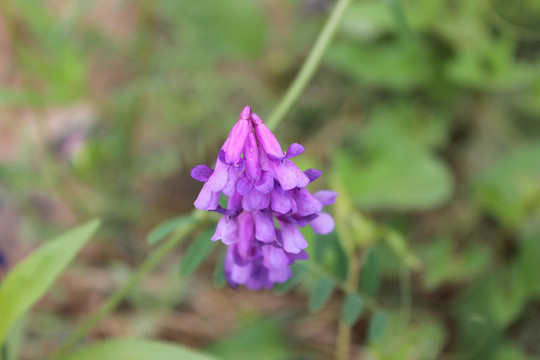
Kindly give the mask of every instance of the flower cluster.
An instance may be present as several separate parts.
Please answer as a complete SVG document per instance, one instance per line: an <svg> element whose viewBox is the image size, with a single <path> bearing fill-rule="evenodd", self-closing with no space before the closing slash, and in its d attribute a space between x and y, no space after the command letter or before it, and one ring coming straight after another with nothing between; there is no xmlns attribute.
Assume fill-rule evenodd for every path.
<svg viewBox="0 0 540 360"><path fill-rule="evenodd" d="M311 194L305 187L321 175L320 171L312 169L302 172L290 159L302 153L305 149L301 144L292 143L285 154L277 139L256 113L251 113L251 108L246 105L219 153L214 170L205 165L198 165L191 172L192 178L205 183L194 204L197 209L217 212L223 215L212 238L213 241L220 240L228 246L225 261L225 274L228 282L233 288L241 284L251 289L270 288L276 283L286 282L292 275L290 267L296 260L308 259L305 250L308 245L299 228L309 224L316 233L327 234L334 229L334 220L329 214L322 212L323 206L335 203L336 192L326 190ZM229 198L226 209L219 205L221 193Z"/></svg>

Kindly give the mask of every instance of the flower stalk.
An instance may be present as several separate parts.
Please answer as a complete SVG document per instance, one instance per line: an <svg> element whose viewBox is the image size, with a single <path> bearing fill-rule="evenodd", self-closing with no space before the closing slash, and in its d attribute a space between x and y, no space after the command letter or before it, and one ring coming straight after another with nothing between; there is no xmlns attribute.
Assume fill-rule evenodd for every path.
<svg viewBox="0 0 540 360"><path fill-rule="evenodd" d="M267 123L268 127L272 130L276 129L298 99L313 77L321 62L323 57L327 50L345 14L347 9L352 0L339 0L333 9L315 43L299 72L287 90L281 101L269 117Z"/></svg>

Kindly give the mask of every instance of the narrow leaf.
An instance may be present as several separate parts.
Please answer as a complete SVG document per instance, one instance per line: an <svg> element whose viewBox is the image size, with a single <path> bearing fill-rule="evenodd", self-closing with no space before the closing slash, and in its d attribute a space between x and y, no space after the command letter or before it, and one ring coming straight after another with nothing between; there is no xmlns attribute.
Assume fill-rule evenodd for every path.
<svg viewBox="0 0 540 360"><path fill-rule="evenodd" d="M216 267L214 272L213 281L214 285L219 288L224 286L226 282L226 280L224 271L225 255L226 257L225 251L224 251L219 262Z"/></svg>
<svg viewBox="0 0 540 360"><path fill-rule="evenodd" d="M360 286L362 290L362 293L369 297L374 298L376 295L379 287L380 279L380 272L378 260L375 252L375 248L372 248L367 255L365 262L360 274Z"/></svg>
<svg viewBox="0 0 540 360"><path fill-rule="evenodd" d="M21 316L11 327L6 337L2 348L6 350L3 358L0 359L4 360L15 360L20 359L20 352L22 348L25 336L26 322L26 316Z"/></svg>
<svg viewBox="0 0 540 360"><path fill-rule="evenodd" d="M170 360L212 360L214 358L179 345L175 345L156 341L129 339L106 341L82 348L82 349L72 354L62 358L59 360L94 360L99 359L130 360L145 360L149 359Z"/></svg>
<svg viewBox="0 0 540 360"><path fill-rule="evenodd" d="M99 227L99 221L95 220L67 232L55 239L45 244L9 272L0 286L0 343L2 343L10 327L42 297L52 285L65 268Z"/></svg>
<svg viewBox="0 0 540 360"><path fill-rule="evenodd" d="M309 303L309 310L312 312L316 312L320 310L325 304L330 297L334 289L334 282L331 278L326 278L319 281L312 290L310 294Z"/></svg>
<svg viewBox="0 0 540 360"><path fill-rule="evenodd" d="M214 229L207 229L200 234L192 243L182 261L180 268L180 276L189 276L192 272L196 270L201 263L210 253L214 247L215 243L211 239Z"/></svg>
<svg viewBox="0 0 540 360"><path fill-rule="evenodd" d="M152 245L162 240L170 234L179 228L187 225L192 223L197 220L194 216L190 215L186 215L175 218L167 220L158 225L152 229L147 238L148 244Z"/></svg>
<svg viewBox="0 0 540 360"><path fill-rule="evenodd" d="M394 19L395 22L402 34L407 36L411 35L411 29L405 11L404 6L401 0L386 0L386 4L391 15Z"/></svg>
<svg viewBox="0 0 540 360"><path fill-rule="evenodd" d="M370 342L376 342L386 331L390 322L390 318L386 312L381 311L376 313L371 320L368 331L368 337Z"/></svg>
<svg viewBox="0 0 540 360"><path fill-rule="evenodd" d="M351 326L354 325L362 313L364 302L363 298L358 294L351 294L347 296L342 309L342 319L344 323Z"/></svg>

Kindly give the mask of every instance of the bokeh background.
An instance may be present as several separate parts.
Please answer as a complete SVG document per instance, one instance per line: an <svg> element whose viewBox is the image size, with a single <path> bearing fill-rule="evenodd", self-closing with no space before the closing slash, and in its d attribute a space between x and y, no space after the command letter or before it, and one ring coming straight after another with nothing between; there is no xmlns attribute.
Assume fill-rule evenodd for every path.
<svg viewBox="0 0 540 360"><path fill-rule="evenodd" d="M355 223L354 234L369 252L360 277L362 291L385 310L387 322L377 340L370 339L369 314L353 327L354 351L372 359L535 359L540 355L540 6L535 1L354 0L314 80L275 133L284 145L298 141L307 147L297 164L324 170L314 188L338 188L342 205L337 224ZM9 0L0 2L0 249L10 267L42 243L68 227L95 216L104 220L104 228L27 320L29 332L23 359L37 359L47 353L127 278L150 250L145 240L150 229L163 220L189 212L201 185L188 176L192 166L212 162L243 106L250 105L263 119L270 114L297 72L315 40L334 2L329 0L232 0L226 1L126 0ZM287 294L215 288L212 275L224 246L216 244L202 266L188 278L179 276L179 266L187 244L177 250L119 308L92 332L91 339L132 336L159 338L206 350L224 359L284 359L332 359L343 295L337 290L320 312L310 313L307 306L315 275L306 272ZM338 234L318 238L307 231L313 260L336 277L343 277L347 261L338 241ZM388 243L369 232L375 225L393 229L402 237ZM406 330L395 325L407 318Z"/></svg>

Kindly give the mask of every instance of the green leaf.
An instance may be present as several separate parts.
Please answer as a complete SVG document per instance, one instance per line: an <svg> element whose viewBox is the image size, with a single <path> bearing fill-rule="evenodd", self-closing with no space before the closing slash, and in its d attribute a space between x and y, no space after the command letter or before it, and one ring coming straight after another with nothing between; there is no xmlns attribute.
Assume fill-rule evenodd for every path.
<svg viewBox="0 0 540 360"><path fill-rule="evenodd" d="M201 263L210 253L214 247L215 242L211 241L211 237L215 230L213 229L208 229L202 232L193 242L189 248L186 254L182 260L180 267L180 275L185 277L189 275L196 270Z"/></svg>
<svg viewBox="0 0 540 360"><path fill-rule="evenodd" d="M532 360L535 359L531 356L527 355L526 351L520 346L509 341L507 341L498 348L496 356L494 360L506 360L510 359L515 360Z"/></svg>
<svg viewBox="0 0 540 360"><path fill-rule="evenodd" d="M178 228L186 226L193 223L197 219L192 215L186 215L175 218L167 220L158 225L152 229L147 238L147 243L151 245L155 244L163 239L178 229Z"/></svg>
<svg viewBox="0 0 540 360"><path fill-rule="evenodd" d="M424 286L428 289L434 289L445 283L452 282L456 283L469 281L476 278L487 271L492 266L493 258L493 251L490 246L480 243L472 243L466 247L460 246L452 237L442 237L434 239L430 243L424 244L420 251L422 258L425 263L422 279Z"/></svg>
<svg viewBox="0 0 540 360"><path fill-rule="evenodd" d="M360 161L355 158L347 156L338 156L338 169L342 176L346 189L365 209L423 210L433 208L441 205L450 198L453 188L452 177L444 164L428 152L412 147L404 146L395 150L372 155L368 160Z"/></svg>
<svg viewBox="0 0 540 360"><path fill-rule="evenodd" d="M450 122L447 115L441 109L434 106L428 107L414 99L406 99L401 101L386 102L382 105L374 106L370 113L369 120L362 126L362 130L358 135L362 150L368 153L379 154L389 152L400 152L404 147L422 150L435 150L445 145L450 132Z"/></svg>
<svg viewBox="0 0 540 360"><path fill-rule="evenodd" d="M0 359L5 360L15 360L20 359L20 354L25 338L26 321L26 317L23 316L17 320L15 324L12 325L8 334L5 339L5 341L2 346L2 350L6 352L3 357L0 357Z"/></svg>
<svg viewBox="0 0 540 360"><path fill-rule="evenodd" d="M391 40L377 43L355 42L341 42L333 46L328 53L329 64L346 75L360 86L386 87L394 90L401 91L427 84L435 75L435 64L433 51L421 42Z"/></svg>
<svg viewBox="0 0 540 360"><path fill-rule="evenodd" d="M371 320L368 331L369 342L376 342L386 331L390 323L390 318L386 312L381 311L377 312Z"/></svg>
<svg viewBox="0 0 540 360"><path fill-rule="evenodd" d="M401 0L386 0L385 2L387 6L390 13L394 19L397 26L403 35L409 36L411 33L411 31L405 11L403 3Z"/></svg>
<svg viewBox="0 0 540 360"><path fill-rule="evenodd" d="M254 359L259 360L291 359L295 357L291 355L287 339L284 339L284 330L279 323L269 318L251 318L247 321L245 321L238 326L238 330L233 332L211 344L207 349L211 354L225 360L250 360Z"/></svg>
<svg viewBox="0 0 540 360"><path fill-rule="evenodd" d="M85 347L78 351L60 359L63 360L94 360L98 359L107 360L146 360L150 359L169 360L211 360L215 358L175 344L175 345L162 342L146 340L126 339L116 340L106 341Z"/></svg>
<svg viewBox="0 0 540 360"><path fill-rule="evenodd" d="M540 189L539 185L540 171L540 144L527 144L515 148L504 156L484 173L478 180L475 188L477 201L481 206L509 226L515 226L519 224L528 216L534 213L540 214Z"/></svg>
<svg viewBox="0 0 540 360"><path fill-rule="evenodd" d="M316 312L320 310L325 304L330 297L334 289L334 282L331 278L326 278L319 281L312 290L310 294L309 301L309 310L312 312Z"/></svg>
<svg viewBox="0 0 540 360"><path fill-rule="evenodd" d="M213 282L216 287L222 287L226 284L226 280L224 270L224 266L226 253L224 250L223 253L214 271Z"/></svg>
<svg viewBox="0 0 540 360"><path fill-rule="evenodd" d="M0 344L4 340L10 327L42 297L53 284L60 274L99 227L99 220L94 220L67 232L55 239L45 244L15 267L6 277L0 286Z"/></svg>
<svg viewBox="0 0 540 360"><path fill-rule="evenodd" d="M376 295L379 287L380 277L380 272L378 260L375 253L375 251L372 247L367 256L363 267L360 274L360 286L363 293L369 297L374 298Z"/></svg>
<svg viewBox="0 0 540 360"><path fill-rule="evenodd" d="M416 314L414 321L410 322L405 331L401 324L391 323L384 335L375 342L368 343L368 346L373 349L374 353L378 354L378 359L420 359L424 360L440 358L440 354L447 340L444 325L436 317L432 317L426 314Z"/></svg>
<svg viewBox="0 0 540 360"><path fill-rule="evenodd" d="M357 294L351 294L347 296L342 309L342 319L345 324L350 325L354 325L360 316L362 312L364 304L364 300L361 295Z"/></svg>
<svg viewBox="0 0 540 360"><path fill-rule="evenodd" d="M540 3L534 0L524 1L515 1L491 0L492 7L500 16L513 25L518 25L527 28L532 28L536 30L540 27Z"/></svg>

